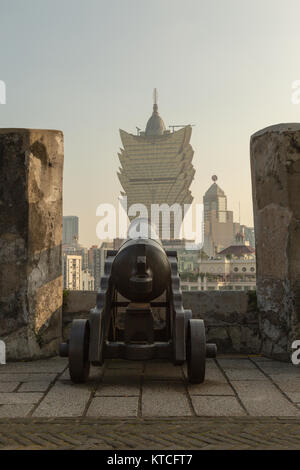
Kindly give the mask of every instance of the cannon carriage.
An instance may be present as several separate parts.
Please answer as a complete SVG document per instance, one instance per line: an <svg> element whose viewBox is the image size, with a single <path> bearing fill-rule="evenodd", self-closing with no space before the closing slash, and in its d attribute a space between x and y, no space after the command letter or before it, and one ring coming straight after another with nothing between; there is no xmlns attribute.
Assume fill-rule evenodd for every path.
<svg viewBox="0 0 300 470"><path fill-rule="evenodd" d="M187 362L188 381L192 383L203 383L205 376L205 367L206 357L216 357L216 344L206 344L204 321L200 319L193 319L191 310L187 310L183 307L176 251L165 250L155 234L151 225L144 219L136 219L129 229L129 237L118 250L108 251L95 308L91 310L88 320L76 319L71 323L69 341L60 345L60 355L69 358L69 368L71 380L76 383L86 382L88 378L90 365L102 365L105 359L118 358L132 360L167 359L178 365ZM164 311L164 328L158 332L155 328L153 314L155 307ZM124 321L124 328L121 335L117 327L117 322L120 311L123 311ZM138 224L138 236L135 231Z"/></svg>

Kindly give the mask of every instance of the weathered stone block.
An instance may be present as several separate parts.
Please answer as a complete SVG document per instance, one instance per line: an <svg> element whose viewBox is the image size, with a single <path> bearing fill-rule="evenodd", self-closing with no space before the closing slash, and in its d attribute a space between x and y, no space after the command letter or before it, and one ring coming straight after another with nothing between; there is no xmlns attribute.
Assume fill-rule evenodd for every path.
<svg viewBox="0 0 300 470"><path fill-rule="evenodd" d="M63 133L59 131L18 129L0 129L0 337L6 342L8 359L32 358L57 354L61 335L62 279L61 270L62 214L63 137Z"/></svg>
<svg viewBox="0 0 300 470"><path fill-rule="evenodd" d="M251 165L255 232L256 238L257 276L257 292L258 306L260 310L260 327L263 343L262 352L277 359L289 360L291 351L290 345L294 339L299 339L300 329L300 306L298 301L300 294L300 136L300 124L281 124L268 127L258 132L251 137Z"/></svg>

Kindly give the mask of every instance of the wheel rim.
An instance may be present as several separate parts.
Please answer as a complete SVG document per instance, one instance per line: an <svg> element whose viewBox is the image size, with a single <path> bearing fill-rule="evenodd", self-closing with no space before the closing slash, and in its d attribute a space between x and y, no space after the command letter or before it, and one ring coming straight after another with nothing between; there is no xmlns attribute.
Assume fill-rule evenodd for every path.
<svg viewBox="0 0 300 470"><path fill-rule="evenodd" d="M89 343L90 333L89 324L87 320L78 320L73 320L70 331L69 352L69 369L71 380L76 383L80 383L85 382L88 378L90 366L89 357Z"/></svg>
<svg viewBox="0 0 300 470"><path fill-rule="evenodd" d="M205 329L203 320L195 319L190 319L188 325L187 348L187 364L188 376L189 382L194 383L203 383L205 376L206 348L206 344Z"/></svg>

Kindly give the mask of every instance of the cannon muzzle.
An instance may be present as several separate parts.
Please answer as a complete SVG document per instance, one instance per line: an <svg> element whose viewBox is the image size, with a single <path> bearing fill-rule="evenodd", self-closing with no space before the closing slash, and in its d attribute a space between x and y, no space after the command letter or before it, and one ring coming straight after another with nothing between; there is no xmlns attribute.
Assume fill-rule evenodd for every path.
<svg viewBox="0 0 300 470"><path fill-rule="evenodd" d="M133 302L148 302L160 296L166 289L170 282L171 273L170 264L166 253L157 237L155 239L149 238L155 234L153 227L144 219L135 219L129 228L129 237L124 243L116 255L112 267L112 279L119 293ZM138 222L141 226L141 230L138 235L134 230Z"/></svg>

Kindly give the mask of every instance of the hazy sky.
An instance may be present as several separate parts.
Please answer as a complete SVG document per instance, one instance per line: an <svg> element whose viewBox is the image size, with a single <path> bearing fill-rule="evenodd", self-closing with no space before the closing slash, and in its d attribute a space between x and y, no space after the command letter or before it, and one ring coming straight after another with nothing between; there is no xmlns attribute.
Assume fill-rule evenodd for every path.
<svg viewBox="0 0 300 470"><path fill-rule="evenodd" d="M228 196L228 208L234 210L237 221L239 200L241 207L241 223L253 225L249 151L249 137L258 129L280 122L299 122L300 107L291 103L292 82L300 79L300 0L42 0L0 0L0 79L7 83L7 105L0 105L0 126L58 129L64 131L65 145L64 188L64 215L78 215L80 219L80 242L87 246L97 242L95 230L97 222L96 209L101 202L116 202L121 189L116 173L119 166L117 153L121 145L119 128L135 134L137 125L143 129L152 112L152 91L157 86L159 94L159 111L166 125L194 123L191 143L195 151L193 163L197 171L191 189L196 201L201 203L203 194L211 183L211 175L218 174L219 184Z"/></svg>

